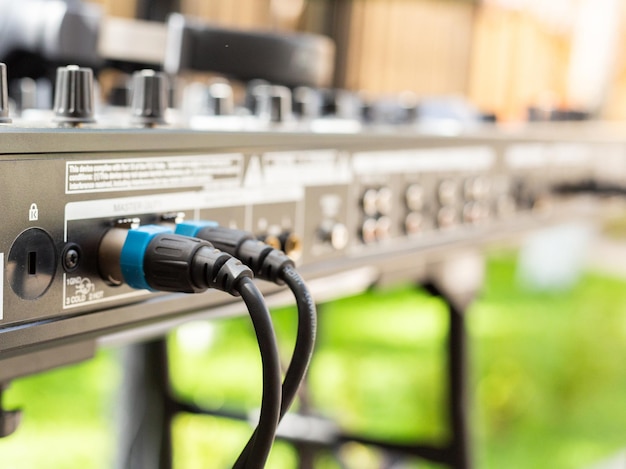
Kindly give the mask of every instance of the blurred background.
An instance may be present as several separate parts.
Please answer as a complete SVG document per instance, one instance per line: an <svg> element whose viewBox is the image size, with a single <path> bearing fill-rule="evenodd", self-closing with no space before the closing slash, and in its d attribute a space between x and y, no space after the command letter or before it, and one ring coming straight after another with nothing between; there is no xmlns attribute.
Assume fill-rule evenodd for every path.
<svg viewBox="0 0 626 469"><path fill-rule="evenodd" d="M168 12L149 6L157 4L174 4L180 11L227 27L302 31L320 33L333 38L337 45L335 86L360 91L376 97L412 90L418 97L447 96L463 96L483 111L493 113L502 120L524 120L530 107L583 110L610 119L626 118L626 51L623 46L626 32L623 27L626 13L622 0L343 0L179 0L175 2L150 2L146 0L97 0L111 16L164 19Z"/></svg>
<svg viewBox="0 0 626 469"><path fill-rule="evenodd" d="M541 119L569 112L611 120L626 119L626 2L619 0L342 0L179 0L178 10L227 27L318 32L332 37L338 46L335 85L378 98L409 91L419 99L438 97L462 99L501 122ZM626 467L626 423L626 268L623 238L626 223L618 216L587 240L579 271L548 289L520 281L529 274L518 251L496 246L489 250L485 287L469 312L471 417L476 468L579 468ZM445 418L444 342L448 320L442 303L414 285L401 285L320 306L319 344L301 404L337 422L343 430L405 442L416 440L443 441L449 436ZM15 381L4 396L6 406L24 408L24 419L17 433L0 441L3 468L56 467L60 468L113 467L116 456L116 400L121 382L120 349L106 348L90 362ZM247 317L187 325L171 333L169 340L174 392L215 408L242 410L257 406L260 371L254 337ZM250 434L248 424L218 418L181 415L174 426L175 468L229 467ZM317 457L316 468L439 467L399 457L353 443ZM99 2L110 16L164 20L166 13L141 0L103 0ZM293 310L274 311L283 351L290 351L295 328ZM296 449L279 442L272 453L269 468L298 468Z"/></svg>

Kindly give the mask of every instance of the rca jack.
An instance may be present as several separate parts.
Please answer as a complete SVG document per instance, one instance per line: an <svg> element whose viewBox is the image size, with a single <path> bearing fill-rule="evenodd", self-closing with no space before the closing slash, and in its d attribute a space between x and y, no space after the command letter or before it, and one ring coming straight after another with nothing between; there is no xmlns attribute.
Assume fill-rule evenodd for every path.
<svg viewBox="0 0 626 469"><path fill-rule="evenodd" d="M303 250L303 246L302 239L297 235L290 232L286 232L281 234L278 238L280 244L279 249L283 249L281 250L294 261L298 261L302 256Z"/></svg>

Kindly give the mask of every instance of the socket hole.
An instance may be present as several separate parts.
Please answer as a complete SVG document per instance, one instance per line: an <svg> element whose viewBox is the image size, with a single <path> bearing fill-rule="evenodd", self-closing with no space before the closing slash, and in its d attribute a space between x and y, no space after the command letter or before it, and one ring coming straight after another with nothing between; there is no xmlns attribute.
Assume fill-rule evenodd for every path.
<svg viewBox="0 0 626 469"><path fill-rule="evenodd" d="M28 270L28 275L36 275L37 267L37 252L35 251L30 251L32 252L28 252L27 258Z"/></svg>

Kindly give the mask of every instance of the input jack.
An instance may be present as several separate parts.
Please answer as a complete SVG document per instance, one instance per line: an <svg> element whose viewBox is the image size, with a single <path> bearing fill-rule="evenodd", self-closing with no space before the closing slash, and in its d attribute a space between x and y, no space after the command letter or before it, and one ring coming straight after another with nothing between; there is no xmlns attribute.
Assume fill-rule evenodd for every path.
<svg viewBox="0 0 626 469"><path fill-rule="evenodd" d="M362 197L361 202L362 209L365 215L372 217L376 215L378 211L378 191L375 189L369 189L364 192Z"/></svg>
<svg viewBox="0 0 626 469"><path fill-rule="evenodd" d="M457 221L457 217L456 210L452 207L442 207L439 211L437 215L437 224L440 229L447 229L451 228L456 225Z"/></svg>
<svg viewBox="0 0 626 469"><path fill-rule="evenodd" d="M470 224L474 224L480 222L483 214L480 204L476 202L471 202L464 205L463 211L463 222Z"/></svg>
<svg viewBox="0 0 626 469"><path fill-rule="evenodd" d="M404 226L406 235L413 235L417 234L421 232L423 227L424 218L422 214L418 212L411 212L406 216Z"/></svg>
<svg viewBox="0 0 626 469"><path fill-rule="evenodd" d="M98 249L98 267L100 275L105 282L112 286L120 286L123 282L123 277L120 265L121 252L127 237L128 229L122 228L111 228L105 233L100 242Z"/></svg>
<svg viewBox="0 0 626 469"><path fill-rule="evenodd" d="M294 261L298 261L302 257L303 249L303 244L301 238L296 234L287 232L280 235L279 240L280 238L281 249Z"/></svg>
<svg viewBox="0 0 626 469"><path fill-rule="evenodd" d="M266 234L266 235L259 236L257 239L261 241L275 249L280 250L282 249L282 245L281 241L279 237L275 235Z"/></svg>
<svg viewBox="0 0 626 469"><path fill-rule="evenodd" d="M417 183L414 183L407 187L405 194L405 199L406 205L408 209L415 212L421 210L424 206L424 189L422 185Z"/></svg>
<svg viewBox="0 0 626 469"><path fill-rule="evenodd" d="M391 212L393 205L393 193L391 189L387 187L383 187L378 190L376 201L376 207L379 214L383 215L387 215Z"/></svg>
<svg viewBox="0 0 626 469"><path fill-rule="evenodd" d="M465 181L464 188L464 193L466 200L471 201L481 201L486 199L489 195L490 190L490 186L489 181L485 178L480 176L476 176L478 177L471 178Z"/></svg>
<svg viewBox="0 0 626 469"><path fill-rule="evenodd" d="M454 204L457 200L458 196L458 190L457 183L450 179L446 179L441 181L438 187L437 192L437 196L440 204L445 206Z"/></svg>
<svg viewBox="0 0 626 469"><path fill-rule="evenodd" d="M318 231L319 238L324 242L329 243L332 248L336 250L342 250L346 248L349 242L349 234L348 230L344 224L332 220L328 220L322 223Z"/></svg>
<svg viewBox="0 0 626 469"><path fill-rule="evenodd" d="M377 241L377 221L372 218L367 218L363 223L361 227L361 238L364 244L371 244Z"/></svg>
<svg viewBox="0 0 626 469"><path fill-rule="evenodd" d="M391 229L392 223L390 217L380 217L376 222L376 239L379 241L385 241L391 238Z"/></svg>

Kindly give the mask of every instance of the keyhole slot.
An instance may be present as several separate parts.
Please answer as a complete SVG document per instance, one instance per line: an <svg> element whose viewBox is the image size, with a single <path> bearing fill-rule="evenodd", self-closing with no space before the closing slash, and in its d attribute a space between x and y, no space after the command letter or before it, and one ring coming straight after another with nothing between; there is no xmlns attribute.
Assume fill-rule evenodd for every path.
<svg viewBox="0 0 626 469"><path fill-rule="evenodd" d="M37 269L37 252L35 251L30 251L32 252L28 252L27 259L28 276L29 275L36 275Z"/></svg>

